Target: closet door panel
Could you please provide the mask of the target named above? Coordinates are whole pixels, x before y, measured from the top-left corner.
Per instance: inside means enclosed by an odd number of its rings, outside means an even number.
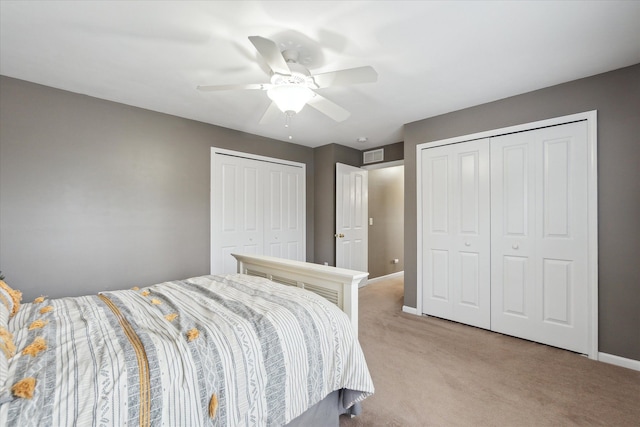
[[[453,289],[451,265],[452,252],[455,245],[450,227],[450,222],[453,216],[453,186],[452,182],[455,153],[450,147],[446,146],[423,150],[421,154],[422,168],[422,186],[424,190],[422,199],[423,225],[423,263],[424,269],[423,280],[423,311],[427,314],[456,321],[453,309]]]
[[[272,169],[267,171],[266,183],[267,205],[268,207],[266,220],[267,228],[270,232],[277,233],[282,231],[283,223],[286,219],[283,214],[284,204],[287,197],[282,195],[286,191],[283,184],[283,178],[284,172],[280,170],[274,170]]]
[[[536,240],[538,256],[537,265],[540,288],[540,342],[583,353],[588,353],[588,228],[587,216],[588,206],[587,173],[587,122],[577,122],[564,125],[541,129],[535,132],[535,143],[539,160],[537,190],[537,236]]]
[[[230,253],[239,253],[262,254],[263,248],[263,197],[260,162],[231,156],[215,156],[214,164],[212,170],[212,198],[216,199],[212,206],[212,238],[215,243],[212,247],[212,272],[219,273],[232,273],[236,271],[236,262]]]
[[[491,142],[492,246],[492,330],[583,353],[588,353],[587,248],[587,130],[585,122],[573,123],[493,138]],[[522,260],[523,268],[516,268],[517,259]]]
[[[432,300],[429,304],[433,309],[432,314],[448,318],[453,318],[452,296],[453,292],[452,287],[450,269],[450,259],[452,247],[449,224],[452,209],[450,199],[451,185],[452,154],[440,149],[441,153],[429,153],[429,175],[428,188],[431,190],[428,195],[427,204],[427,210],[430,214],[428,224],[429,235],[427,241],[430,247],[428,254],[429,277],[428,286],[430,290],[428,294]]]
[[[569,157],[571,148],[569,140],[563,138],[555,141],[544,141],[542,174],[543,212],[542,233],[544,238],[554,237],[563,238],[570,237],[569,227],[570,205],[571,197],[569,185],[569,173],[571,167]]]
[[[563,325],[571,325],[572,321],[572,308],[571,300],[573,296],[572,288],[574,281],[572,278],[572,261],[549,259],[543,259],[543,266],[542,270],[543,278],[542,284],[543,288],[543,321]]]
[[[450,207],[449,203],[450,187],[450,154],[446,153],[439,155],[436,153],[429,153],[427,167],[429,177],[428,182],[428,200],[427,211],[429,214],[427,218],[428,229],[431,234],[445,236],[449,234],[449,227]]]
[[[479,151],[473,151],[463,152],[458,154],[457,163],[458,167],[456,177],[458,178],[459,194],[459,205],[457,210],[458,214],[459,226],[460,233],[464,235],[477,237],[479,234],[480,210],[480,184]]]
[[[304,245],[305,245],[305,227],[304,223],[305,219],[305,203],[304,196],[305,192],[304,185],[304,172],[302,168],[296,167],[288,167],[285,182],[285,187],[286,201],[284,226],[287,251],[287,258],[300,261],[306,261]]]
[[[460,275],[460,281],[459,304],[467,306],[476,309],[480,307],[480,302],[479,295],[481,291],[479,279],[480,273],[480,266],[479,253],[460,252],[460,267],[459,271]]]
[[[529,173],[530,167],[529,162],[531,158],[525,136],[520,141],[513,144],[504,144],[501,156],[498,160],[502,166],[500,181],[504,205],[502,206],[503,230],[503,235],[517,238],[529,235],[530,225],[528,221],[529,215],[528,211],[530,204],[529,196],[531,193],[529,189],[530,178]],[[496,138],[493,143],[500,144],[500,140]],[[496,171],[500,172],[500,165]]]
[[[486,328],[490,327],[489,198],[488,139],[423,150],[422,154],[423,200],[423,263],[425,267],[423,289],[423,311],[428,314]]]
[[[285,220],[283,213],[284,205],[286,199],[285,190],[283,187],[283,178],[284,172],[278,168],[269,165],[266,169],[265,174],[264,188],[265,194],[265,254],[276,257],[282,257],[282,247],[283,243],[281,239],[283,235],[283,223]]]
[[[535,225],[533,210],[535,203],[535,157],[532,151],[532,134],[527,132],[491,138],[491,326],[492,330],[512,335],[530,334],[532,316],[536,313],[535,303],[536,293],[533,251],[534,247],[534,236],[532,235]]]
[[[303,172],[302,168],[288,165],[266,163],[265,182],[265,230],[264,234],[265,246],[265,254],[283,258],[304,261],[304,252],[302,248],[304,240],[304,211],[303,207],[304,201]]]
[[[489,140],[479,140],[454,145],[455,153],[455,161],[453,171],[453,189],[452,234],[454,242],[453,261],[453,286],[455,290],[453,295],[454,313],[457,321],[484,328],[490,328],[490,209]]]
[[[524,257],[504,256],[501,261],[503,270],[501,275],[506,286],[502,287],[500,306],[501,306],[503,315],[514,316],[522,318],[528,318],[529,314],[528,306],[527,291],[531,286],[527,279],[530,274],[530,269],[528,263],[528,259]]]
[[[443,310],[441,315],[444,317],[449,316],[453,316],[450,302],[452,292],[451,288],[452,286],[449,273],[449,250],[443,250],[433,249],[430,251],[429,264],[429,269],[430,291],[429,297],[433,300],[437,300],[442,302],[447,305]],[[430,314],[435,314],[438,312],[434,309]]]

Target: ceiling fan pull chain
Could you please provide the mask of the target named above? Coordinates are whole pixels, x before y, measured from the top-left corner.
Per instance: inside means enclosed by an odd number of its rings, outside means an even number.
[[[285,129],[286,127],[289,131],[288,139],[291,140],[293,139],[291,129],[291,122],[293,117],[295,113],[291,111],[287,111],[286,113],[285,111]]]

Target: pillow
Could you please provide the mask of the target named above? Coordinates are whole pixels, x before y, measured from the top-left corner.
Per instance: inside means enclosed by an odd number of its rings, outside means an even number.
[[[8,317],[14,316],[17,312],[19,308],[22,297],[22,293],[20,291],[12,289],[11,287],[2,280],[0,280],[0,306],[5,307],[8,313]],[[2,321],[2,315],[0,312],[0,326],[7,324]]]
[[[8,361],[15,353],[16,348],[13,340],[13,336],[8,330],[8,326],[9,318],[15,315],[19,309],[22,296],[21,292],[13,289],[2,280],[0,278],[0,403],[6,400],[9,393],[7,386],[8,366]]]
[[[0,285],[0,327],[7,327],[10,315],[13,309],[13,300],[8,292]]]
[[[8,359],[15,354],[15,347],[12,334],[7,330],[5,326],[0,326],[0,403],[2,403],[8,394],[7,384],[8,370]]]
[[[7,398],[9,393],[7,384],[8,374],[8,361],[5,357],[4,352],[0,350],[0,405]]]
[[[13,339],[13,335],[4,327],[0,327],[0,358],[3,354],[7,360],[15,355],[16,348]]]
[[[0,327],[4,327],[6,328],[8,327],[9,315],[9,311],[4,303],[3,298],[4,296],[0,290]]]

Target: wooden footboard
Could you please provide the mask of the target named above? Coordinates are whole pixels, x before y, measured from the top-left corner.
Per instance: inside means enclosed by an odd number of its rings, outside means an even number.
[[[303,288],[319,295],[332,302],[345,312],[351,321],[356,337],[358,332],[358,287],[361,282],[366,281],[369,273],[304,262],[259,255],[231,254],[236,258],[239,273],[263,277],[278,283]]]

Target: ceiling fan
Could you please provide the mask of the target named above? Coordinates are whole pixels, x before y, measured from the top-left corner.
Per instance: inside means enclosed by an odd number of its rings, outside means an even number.
[[[342,122],[350,116],[350,112],[319,94],[315,90],[329,87],[372,82],[377,81],[377,72],[370,66],[366,66],[312,75],[307,68],[297,62],[299,53],[296,49],[287,49],[281,52],[276,43],[269,39],[258,36],[250,36],[249,39],[259,53],[264,59],[271,70],[271,76],[270,83],[239,84],[210,86],[198,86],[197,89],[204,91],[233,90],[237,89],[264,90],[272,102],[259,123],[265,123],[273,113],[279,111],[284,112],[288,120],[305,106],[309,105],[319,111],[338,122]]]

